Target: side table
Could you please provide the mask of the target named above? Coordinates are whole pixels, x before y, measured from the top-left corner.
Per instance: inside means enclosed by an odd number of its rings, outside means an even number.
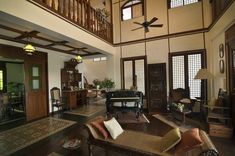
[[[173,109],[172,112],[173,119],[174,118],[177,120],[182,121],[180,122],[185,123],[185,115],[189,114],[192,112],[189,110],[183,110],[182,112],[176,109]]]

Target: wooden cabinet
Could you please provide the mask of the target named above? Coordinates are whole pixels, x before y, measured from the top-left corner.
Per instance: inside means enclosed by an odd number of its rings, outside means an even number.
[[[62,95],[63,93],[63,98],[67,99],[66,100],[67,106],[68,104],[69,109],[73,109],[77,107],[77,100],[76,95],[77,97],[76,91],[63,91]]]
[[[78,107],[79,106],[87,104],[87,92],[89,91],[85,90],[80,90],[74,91],[64,90],[62,93],[64,98],[66,99],[66,102],[69,108],[69,109],[73,109]]]
[[[79,90],[77,93],[77,104],[80,105],[80,104],[85,105],[87,104],[87,95],[88,91],[86,90]]]
[[[82,75],[79,71],[75,69],[76,65],[78,64],[76,60],[72,59],[70,61],[66,62],[65,61],[64,67],[65,68],[61,69],[61,86],[62,90],[76,90],[80,88],[79,83],[81,80]]]

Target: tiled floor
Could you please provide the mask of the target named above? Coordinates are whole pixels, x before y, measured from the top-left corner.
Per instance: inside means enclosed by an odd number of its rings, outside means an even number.
[[[26,155],[33,156],[42,156],[47,155],[53,152],[55,152],[65,156],[88,156],[88,150],[87,146],[86,139],[88,135],[86,131],[83,126],[83,125],[88,119],[84,117],[79,117],[73,116],[66,114],[61,118],[77,121],[77,124],[60,132],[40,141],[21,150],[13,154],[16,156],[21,155],[28,156]],[[146,115],[150,122],[151,123],[131,124],[125,124],[121,126],[125,129],[130,129],[138,131],[142,131],[148,133],[156,135],[164,135],[170,128],[155,118],[151,116]],[[235,156],[235,141],[227,139],[218,138],[212,137],[212,140],[217,148],[221,156]],[[81,148],[74,150],[67,150],[62,147],[63,142],[67,139],[72,139],[74,138],[78,138],[82,139],[83,144],[82,144]],[[94,150],[94,156],[104,156],[105,154],[104,150],[100,148],[96,147]],[[124,154],[122,154],[110,151],[109,150],[108,155],[113,156],[120,156]]]

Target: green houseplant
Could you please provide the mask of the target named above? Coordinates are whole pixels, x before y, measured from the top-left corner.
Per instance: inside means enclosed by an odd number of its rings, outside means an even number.
[[[115,87],[115,85],[114,81],[111,80],[113,79],[105,78],[101,83],[101,88],[103,88],[107,90],[108,91],[113,88]]]
[[[98,80],[99,79],[95,79],[94,78],[93,83],[97,89],[99,89],[101,85],[102,81]]]

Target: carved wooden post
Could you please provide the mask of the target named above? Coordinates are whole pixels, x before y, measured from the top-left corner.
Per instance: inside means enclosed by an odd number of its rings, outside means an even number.
[[[89,141],[88,142],[88,148],[89,156],[93,156],[92,150],[93,148]]]

